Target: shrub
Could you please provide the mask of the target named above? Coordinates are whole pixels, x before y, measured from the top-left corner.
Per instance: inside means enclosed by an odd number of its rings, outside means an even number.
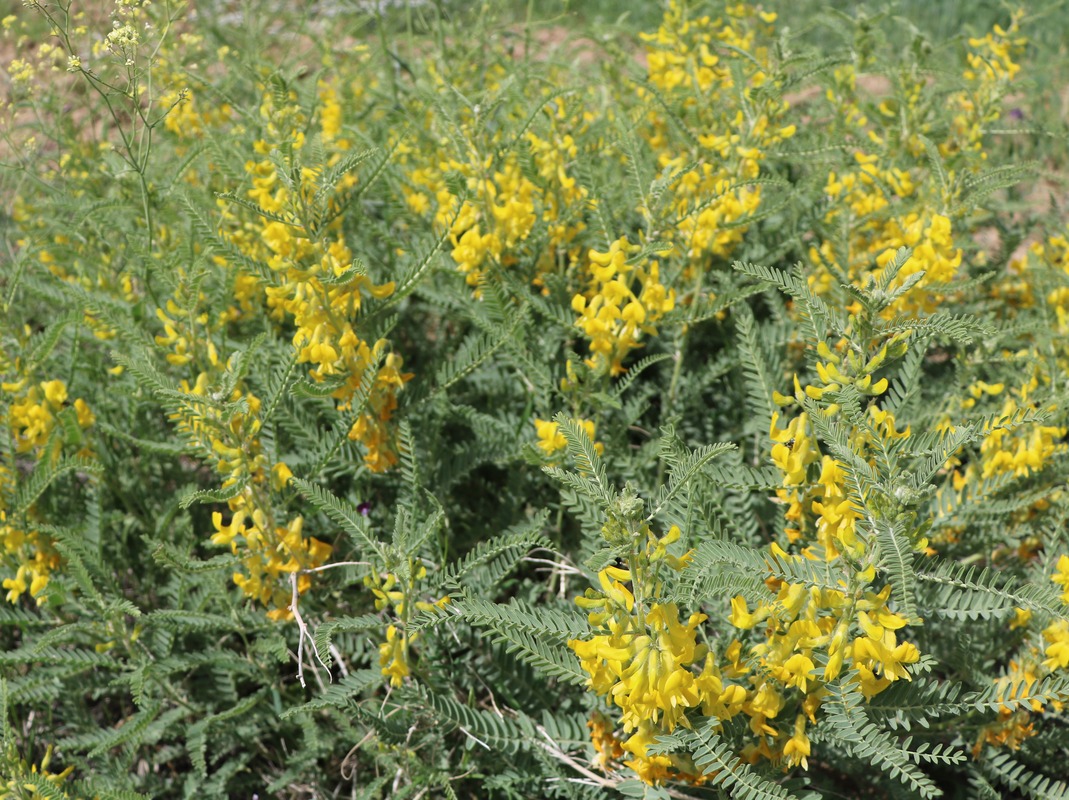
[[[1045,22],[1015,11],[946,43],[893,19],[856,12],[793,32],[771,5],[669,3],[659,24],[637,35],[622,23],[571,30],[499,9],[409,4],[393,13],[331,6],[322,18],[245,2],[223,14],[169,0],[122,0],[111,7],[33,1],[2,24],[18,55],[8,63],[6,260],[0,278],[0,570],[7,602],[0,608],[1,797],[588,797],[613,789],[631,797],[1065,797],[1063,704],[1069,695],[1069,553],[1065,546],[1069,243],[1056,199],[1046,206],[1029,187],[1061,164],[1063,132],[1023,126],[1047,101],[1020,78],[1055,64],[1027,40]]]

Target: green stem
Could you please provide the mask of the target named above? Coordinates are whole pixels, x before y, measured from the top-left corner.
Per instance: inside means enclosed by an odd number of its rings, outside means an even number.
[[[397,65],[393,59],[393,55],[389,49],[386,37],[385,22],[381,6],[378,7],[377,14],[378,30],[380,42],[384,56],[387,58],[388,65],[387,66],[391,81],[391,86],[395,108],[400,108],[400,103],[399,98],[400,92],[397,77]]]
[[[666,423],[669,419],[675,406],[676,398],[690,325],[685,323],[680,333],[674,356],[674,365],[661,417],[662,424]],[[702,290],[705,271],[695,264],[696,272],[695,284],[692,290],[692,303],[697,303]],[[663,460],[659,463],[656,485],[662,485],[666,466]]]
[[[661,421],[666,421],[673,409],[676,399],[676,395],[678,387],[686,344],[690,328],[690,324],[685,324],[682,328],[674,356],[675,363],[669,385],[668,393]],[[696,269],[695,283],[691,293],[692,303],[698,302],[702,292],[705,269]]]

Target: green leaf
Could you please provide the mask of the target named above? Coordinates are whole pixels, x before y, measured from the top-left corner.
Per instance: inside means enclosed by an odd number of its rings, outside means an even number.
[[[738,800],[796,800],[787,789],[759,775],[754,768],[742,761],[728,742],[723,741],[715,730],[720,721],[714,719],[692,730],[678,728],[674,734],[659,736],[656,743],[648,748],[650,753],[668,753],[680,750],[688,751],[707,780],[705,785],[712,787],[722,787]]]
[[[100,464],[86,456],[63,456],[58,462],[52,462],[46,459],[38,462],[28,478],[18,486],[12,505],[16,516],[24,516],[51,484],[62,475],[71,472],[99,473],[102,468]]]
[[[359,555],[362,558],[374,553],[378,558],[380,563],[385,563],[387,559],[383,543],[372,537],[368,520],[359,510],[348,501],[339,498],[317,484],[293,476],[290,481],[312,506],[337,524],[357,543],[363,543],[367,551]]]

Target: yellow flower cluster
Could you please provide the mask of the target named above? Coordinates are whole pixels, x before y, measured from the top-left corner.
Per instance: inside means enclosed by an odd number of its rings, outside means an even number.
[[[786,536],[790,543],[815,540],[829,559],[845,552],[858,557],[864,552],[856,537],[855,523],[859,516],[846,491],[843,465],[828,455],[820,455],[807,413],[802,411],[783,427],[779,427],[780,413],[774,411],[771,422],[772,461],[783,474],[783,486],[777,490],[777,498],[785,504]],[[773,392],[773,402],[788,407],[807,398],[821,399],[825,392],[840,390],[843,386],[852,385],[863,395],[878,396],[887,390],[888,382],[884,377],[873,382],[872,375],[886,360],[891,353],[900,351],[903,345],[899,336],[889,338],[872,358],[863,358],[853,349],[848,350],[844,359],[823,342],[818,345],[818,353],[824,360],[816,364],[820,386],[808,385],[803,388],[795,375],[793,397]],[[910,428],[898,431],[893,413],[872,404],[867,410],[876,435],[889,441],[907,437],[911,434]],[[853,443],[862,449],[871,443],[872,434],[864,429],[854,432]],[[819,461],[820,467],[816,481],[811,480],[809,466]],[[833,415],[839,412],[837,404],[830,403],[822,413]],[[843,338],[836,347],[845,350],[847,343]]]
[[[27,385],[28,381],[24,380],[0,385],[3,392],[12,392],[13,398],[9,412],[9,422],[13,432],[17,453],[40,452],[58,423],[58,415],[66,407],[68,396],[66,384],[61,380],[53,380]],[[96,419],[83,399],[77,397],[72,404],[78,425],[84,429],[92,425]]]
[[[1065,427],[1034,424],[1012,431],[1003,428],[990,431],[981,444],[981,461],[980,474],[984,479],[1001,473],[1010,472],[1017,476],[1026,476],[1040,470],[1057,454],[1066,451],[1066,445],[1061,441],[1069,430]],[[1001,410],[1003,416],[1010,417],[1021,408],[1013,397],[1008,397]]]
[[[830,240],[810,247],[810,260],[815,269],[808,279],[812,289],[821,295],[837,285],[836,273],[846,273],[858,286],[869,277],[878,279],[901,247],[911,247],[912,257],[899,269],[891,289],[911,279],[915,281],[908,292],[896,299],[884,312],[888,318],[897,314],[934,311],[944,297],[932,288],[955,280],[962,261],[962,251],[953,244],[951,220],[947,216],[927,210],[912,211],[901,216],[886,217],[891,204],[915,196],[916,189],[909,172],[895,167],[881,168],[878,157],[857,151],[854,156],[860,168],[844,174],[830,172],[825,190],[833,204],[825,215],[825,222],[830,226],[848,224],[850,232],[844,253],[836,252],[836,247]],[[925,274],[919,279],[912,277],[921,272]]]
[[[182,412],[171,417],[177,429],[212,454],[223,490],[239,484],[245,487],[227,501],[231,517],[225,525],[222,512],[214,512],[211,542],[241,555],[243,571],[233,573],[233,581],[249,597],[271,608],[267,615],[273,619],[289,619],[292,596],[288,575],[297,574],[298,593],[305,592],[312,582],[304,571],[324,564],[332,550],[330,544],[302,535],[303,517],[297,516],[284,523],[277,518],[270,494],[282,492],[291,474],[289,468],[280,461],[269,470],[260,439],[260,400],[242,386],[236,386],[227,401],[244,406],[246,410],[227,413],[215,402],[208,401],[213,394],[211,381],[220,377],[221,369],[211,372],[200,372],[192,386],[183,380],[182,388],[188,399]]]
[[[848,212],[860,220],[886,208],[894,197],[903,198],[913,194],[915,189],[910,173],[895,167],[881,168],[879,156],[856,151],[853,156],[858,166],[856,170],[839,174],[834,171],[830,172],[825,187],[825,192],[830,199],[837,201],[829,211],[826,219],[830,222]],[[894,193],[890,198],[881,188],[885,186]]]
[[[641,35],[647,44],[648,81],[665,101],[677,102],[688,119],[693,116],[694,129],[702,132],[695,147],[673,135],[669,127],[674,124],[661,110],[651,91],[640,87],[639,96],[650,103],[644,135],[663,171],[680,176],[672,182],[673,210],[677,218],[672,230],[660,233],[680,247],[695,265],[708,255],[727,259],[748,230],[744,220],[756,212],[761,200],[761,187],[755,182],[769,150],[796,134],[795,125],[779,126],[778,121],[789,105],[774,94],[753,92],[770,81],[771,57],[766,41],[771,41],[776,15],[743,3],[730,4],[722,17],[691,16],[683,3],[671,0],[657,33]]]
[[[1019,35],[1019,23],[1023,15],[1023,10],[1018,9],[1012,16],[1010,24],[1006,30],[996,24],[991,32],[980,38],[969,38],[968,44],[971,51],[966,55],[970,68],[964,72],[964,77],[971,81],[994,81],[1015,78],[1021,67],[1012,60],[1019,55],[1028,40]]]
[[[785,506],[786,538],[801,548],[801,554],[790,555],[774,542],[770,548],[773,562],[822,560],[843,577],[840,589],[821,588],[769,578],[766,583],[774,595],[751,611],[742,595],[732,599],[731,625],[741,630],[763,630],[765,639],[750,646],[749,655],[756,668],[748,701],[743,707],[756,740],[745,753],[751,758],[785,759],[788,764],[806,766],[811,746],[805,733],[807,721],[814,724],[825,694],[823,683],[837,679],[846,668],[855,671],[861,694],[870,699],[897,680],[911,680],[906,666],[917,662],[921,655],[914,644],[900,640],[897,632],[907,625],[907,619],[889,609],[891,585],[875,588],[876,571],[864,540],[858,534],[859,512],[848,488],[843,464],[820,451],[808,413],[803,411],[780,428],[778,412],[771,417],[772,460],[783,476],[783,485],[776,495]],[[787,406],[806,397],[819,399],[824,391],[849,383],[875,396],[886,389],[886,382],[872,383],[871,374],[898,343],[889,341],[870,359],[860,358],[851,350],[845,359],[822,342],[817,352],[825,360],[817,366],[824,387],[802,386],[795,377],[795,398],[775,394],[775,402]],[[910,430],[898,431],[893,415],[873,404],[869,406],[870,427],[856,431],[850,446],[863,454],[876,436],[888,441],[910,436]],[[790,738],[773,723],[787,705],[798,708]],[[819,413],[830,415],[838,413],[833,403]],[[921,539],[914,546],[923,550],[927,540]],[[789,703],[789,690],[798,690]],[[819,672],[817,662],[826,664]]]
[[[1029,293],[1022,298],[1026,302],[1019,302],[1014,305],[1026,306],[1034,304],[1030,289],[1036,282],[1053,283],[1046,296],[1046,301],[1056,318],[1055,332],[1061,336],[1069,336],[1069,235],[1062,233],[1051,236],[1045,240],[1033,244],[1026,258],[1018,262],[1022,280],[1029,288]],[[1015,300],[1011,279],[1007,279],[993,288],[993,295],[999,299]],[[1058,363],[1063,368],[1069,367],[1069,348],[1059,348]],[[1044,281],[1035,271],[1041,266],[1053,280]]]
[[[411,674],[412,657],[410,647],[417,639],[418,634],[405,634],[404,627],[409,620],[412,607],[427,614],[443,610],[450,599],[447,594],[435,601],[413,599],[419,595],[419,584],[427,575],[426,567],[418,560],[409,558],[402,576],[395,572],[381,573],[373,568],[370,574],[364,578],[364,584],[369,587],[375,598],[374,603],[377,610],[390,608],[399,624],[388,624],[385,640],[379,645],[379,661],[383,676],[388,677],[391,687],[400,687],[404,679]]]
[[[703,131],[700,143],[680,143],[664,115],[651,110],[660,102],[644,88],[637,95],[650,110],[641,132],[665,175],[672,175],[670,220],[656,218],[650,202],[640,209],[650,227],[689,257],[684,273],[695,278],[707,269],[703,255],[728,256],[746,233],[745,218],[755,213],[762,197],[757,180],[766,151],[795,134],[795,127],[776,125],[787,104],[750,93],[767,82],[772,65],[768,48],[775,16],[741,3],[730,6],[724,19],[689,19],[681,3],[672,3],[658,32],[646,37],[649,83],[696,118],[695,127]],[[546,271],[562,271],[584,259],[576,238],[584,231],[590,191],[578,182],[571,165],[579,153],[579,137],[601,118],[590,112],[576,113],[583,100],[553,95],[542,108],[545,130],[526,125],[520,139],[525,149],[504,140],[496,125],[488,136],[477,105],[463,110],[453,137],[442,137],[433,156],[405,145],[398,149],[403,163],[410,165],[404,190],[407,205],[419,215],[434,215],[436,225],[448,232],[454,261],[472,286],[477,286],[488,269],[525,264],[533,268],[528,276],[539,287]],[[628,353],[638,346],[642,333],[655,334],[654,321],[675,306],[675,290],[661,282],[661,262],[626,263],[637,247],[623,238],[612,244],[608,253],[591,251],[578,275],[584,283],[573,302],[581,327],[591,343],[590,365],[619,376]],[[525,259],[525,243],[544,225],[547,242],[538,236],[539,251]],[[505,74],[491,70],[485,81],[488,91],[497,91]],[[519,107],[494,113],[514,113],[519,121],[530,113]],[[598,139],[598,151],[612,153],[612,146]],[[466,194],[462,204],[454,194],[459,184]],[[737,48],[752,54],[752,59],[741,57]],[[569,116],[580,121],[567,128]]]
[[[564,435],[560,430],[559,422],[535,418],[533,422],[536,429],[537,440],[537,447],[547,456],[553,456],[564,451],[567,447],[567,442]],[[584,419],[575,420],[581,427],[587,436],[594,444],[595,450],[600,454],[604,452],[604,445],[596,440],[596,424],[592,420]]]
[[[589,590],[575,601],[588,611],[594,637],[568,642],[589,677],[590,688],[618,709],[623,738],[617,738],[602,715],[591,726],[600,766],[607,769],[620,759],[648,784],[672,779],[701,782],[688,756],[651,755],[648,750],[658,733],[692,725],[696,719],[713,717],[721,721],[745,714],[753,737],[742,753],[750,762],[762,758],[807,767],[811,749],[806,724],[815,723],[825,694],[824,683],[838,678],[845,669],[855,670],[861,692],[870,699],[897,680],[911,680],[906,666],[920,660],[917,648],[897,634],[908,622],[888,608],[891,586],[873,589],[874,568],[853,576],[839,591],[768,579],[773,595],[751,612],[742,596],[733,599],[729,622],[740,631],[763,630],[764,637],[747,648],[738,639],[730,643],[719,658],[699,639],[705,614],[682,615],[675,603],[658,601],[662,586],[655,567],[660,560],[677,569],[687,560],[669,557],[666,549],[680,537],[676,527],[659,540],[646,528],[647,547],[625,567],[607,567],[599,573],[600,591]],[[774,544],[770,555],[777,560],[818,557],[808,548],[805,556],[791,556]],[[792,709],[786,730],[777,724],[787,709]],[[817,651],[826,665],[822,671],[817,668]],[[844,570],[847,564],[835,557],[830,560]]]
[[[965,72],[966,86],[937,102],[948,104],[955,116],[948,132],[933,124],[933,103],[928,85],[916,73],[898,75],[895,96],[881,101],[874,119],[862,112],[856,90],[858,71],[865,59],[836,69],[826,95],[843,136],[868,140],[875,151],[855,150],[856,169],[829,172],[825,192],[830,202],[824,218],[830,237],[810,245],[810,286],[819,294],[837,290],[842,274],[858,286],[879,275],[902,245],[913,249],[913,257],[899,272],[891,289],[923,272],[924,276],[885,310],[886,315],[934,311],[951,290],[948,285],[958,277],[963,251],[954,244],[953,230],[967,205],[960,203],[969,176],[977,172],[987,155],[983,149],[983,131],[1002,115],[1002,102],[1019,68],[1013,60],[1025,44],[1017,28],[1022,14],[1017,12],[1006,30],[996,25],[985,37],[969,40],[969,68]],[[930,165],[929,154],[946,161],[938,170]]]
[[[233,357],[222,362],[213,338],[223,338],[228,312],[214,318],[202,308],[208,299],[202,291],[192,289],[183,270],[174,294],[156,314],[164,330],[154,341],[168,350],[166,361],[177,367],[189,367],[196,377],[180,381],[184,405],[170,417],[178,433],[212,462],[224,491],[236,486],[244,487],[227,501],[231,519],[224,524],[223,512],[213,512],[211,543],[227,547],[242,558],[242,570],[233,574],[234,582],[246,595],[272,609],[267,614],[274,619],[289,619],[292,599],[291,574],[297,574],[298,591],[303,594],[312,582],[304,571],[324,564],[332,550],[330,545],[302,534],[303,518],[298,515],[287,521],[278,518],[272,498],[283,490],[291,474],[284,462],[270,465],[261,445],[261,401],[240,380],[228,396],[221,396],[216,387],[236,365]]]
[[[199,102],[196,93],[186,87],[179,89],[173,89],[161,94],[158,101],[159,105],[168,111],[163,123],[167,130],[180,139],[196,140],[202,137],[207,129],[221,126],[230,121],[234,113],[229,103],[215,105]]]
[[[773,413],[770,435],[775,443],[772,449],[772,460],[784,475],[783,486],[776,491],[778,499],[787,505],[785,516],[788,526],[785,530],[785,534],[790,542],[798,541],[803,535],[804,515],[808,467],[818,459],[819,455],[811,443],[811,439],[807,432],[808,416],[803,411],[783,428],[776,427],[780,414]]]
[[[165,308],[157,308],[156,315],[164,328],[164,333],[155,337],[156,344],[171,350],[165,357],[167,362],[175,366],[184,366],[194,361],[198,342],[203,344],[204,369],[219,367],[218,350],[211,339],[203,336],[198,337],[198,330],[208,334],[209,316],[205,311],[197,314],[187,308],[181,307],[172,297],[165,302]],[[205,299],[203,293],[198,293],[198,302]]]
[[[73,764],[57,773],[51,772],[49,768],[53,757],[53,746],[49,745],[39,763],[30,763],[25,759],[19,757],[14,741],[14,737],[5,737],[5,752],[0,753],[6,766],[12,771],[0,778],[0,800],[19,800],[25,797],[46,796],[27,778],[43,778],[49,786],[48,797],[73,798],[80,796],[68,793],[66,781],[74,770]]]
[[[896,251],[903,246],[911,248],[912,256],[899,270],[891,288],[901,284],[922,271],[925,275],[905,294],[889,306],[885,313],[888,317],[898,313],[935,312],[943,294],[932,290],[933,286],[950,283],[958,277],[957,273],[962,261],[962,250],[953,246],[950,218],[937,213],[921,213],[911,212],[901,219],[889,222],[884,231],[884,240],[875,244],[875,248],[884,248],[876,258],[877,269],[872,273],[875,278],[881,277],[881,272],[895,257]]]
[[[589,192],[568,172],[578,153],[576,141],[564,125],[569,119],[564,98],[556,97],[542,108],[550,130],[544,137],[529,129],[523,136],[534,174],[526,170],[515,147],[497,157],[480,153],[500,150],[503,142],[499,131],[486,142],[474,141],[475,119],[464,120],[460,132],[469,141],[463,158],[447,154],[448,139],[442,142],[437,164],[427,164],[426,154],[410,169],[404,190],[407,206],[417,214],[428,215],[433,209],[436,227],[448,231],[452,258],[470,286],[477,287],[484,274],[496,265],[507,268],[519,264],[526,252],[525,244],[537,226],[544,226],[548,237],[529,277],[539,286],[541,273],[556,268],[558,255],[571,252],[575,238],[586,228],[581,216]],[[449,174],[459,176],[468,198],[461,203],[446,179]],[[415,150],[405,145],[401,151],[406,163]]]
[[[778,17],[774,12],[763,12],[745,3],[736,3],[725,8],[723,17],[714,18],[707,15],[695,18],[688,15],[685,4],[673,0],[669,3],[660,27],[655,34],[641,34],[641,38],[649,43],[647,58],[650,83],[666,92],[681,88],[700,94],[723,93],[735,86],[735,80],[727,64],[723,64],[714,50],[723,45],[746,51],[754,50],[756,34],[751,24],[756,18],[769,27]],[[756,87],[763,85],[768,77],[758,66],[750,77]],[[768,53],[759,49],[755,56],[758,62],[767,61]],[[765,32],[773,32],[771,26]]]
[[[94,424],[95,416],[81,397],[69,404],[66,384],[58,379],[33,383],[25,376],[13,381],[0,383],[0,391],[11,398],[5,419],[0,420],[7,428],[17,453],[29,458],[32,462],[53,462],[58,459],[65,444],[84,444],[79,434],[76,442],[68,442],[70,436],[61,427],[61,415],[67,415],[78,430],[83,431]],[[32,507],[20,516],[8,503],[15,495],[18,477],[15,471],[0,463],[0,560],[5,570],[14,569],[14,575],[3,579],[2,585],[8,602],[15,603],[27,592],[41,604],[52,571],[59,566],[60,558],[47,535],[38,530],[36,512]],[[0,374],[11,371],[18,373],[19,362],[10,363],[0,350]],[[88,449],[83,446],[81,452],[88,455]]]
[[[523,125],[522,132],[510,141],[499,124],[487,125],[482,102],[463,107],[449,130],[418,148],[403,142],[396,150],[408,176],[403,188],[407,207],[447,234],[454,262],[476,291],[485,274],[497,268],[521,268],[533,285],[548,292],[547,273],[573,280],[573,306],[590,347],[589,365],[602,374],[621,375],[629,352],[638,347],[643,334],[656,335],[655,322],[675,306],[676,290],[662,278],[665,262],[632,258],[639,247],[625,236],[610,245],[609,251],[585,250],[580,239],[597,204],[572,165],[584,155],[627,160],[638,157],[596,133],[604,125],[617,126],[616,110],[583,110],[585,101],[597,99],[580,88],[578,98],[545,89],[539,113],[531,118],[530,99],[514,103],[505,90],[507,71],[498,63],[478,78],[494,115]],[[723,18],[691,17],[682,3],[672,2],[657,33],[645,36],[650,88],[638,88],[636,95],[641,104],[636,129],[661,171],[663,187],[652,190],[636,210],[643,216],[645,229],[638,241],[667,241],[686,262],[669,270],[672,280],[678,273],[700,285],[711,255],[726,259],[741,241],[761,201],[761,163],[771,150],[795,134],[795,127],[778,123],[788,106],[773,93],[754,91],[768,83],[775,66],[770,46],[776,16],[743,3],[730,4]],[[659,105],[668,102],[701,133],[695,141],[680,137]],[[444,88],[474,78],[457,65],[448,79],[429,66],[430,78]]]
[[[984,129],[1002,117],[1002,101],[1007,91],[1008,84],[1014,80],[1020,70],[1020,65],[1014,61],[1023,51],[1028,39],[1020,35],[1019,24],[1023,16],[1023,10],[1019,9],[1012,14],[1009,26],[1005,29],[997,24],[985,37],[968,39],[967,59],[969,66],[962,74],[969,85],[967,89],[954,94],[947,100],[949,107],[955,111],[950,139],[940,144],[940,152],[945,156],[962,151],[973,151],[986,160],[982,141]]]
[[[675,306],[675,292],[660,283],[659,261],[635,258],[642,248],[623,237],[611,243],[608,252],[588,251],[589,289],[572,297],[572,309],[579,315],[577,323],[590,342],[591,357],[586,360],[587,365],[600,372],[607,371],[614,376],[625,372],[623,362],[629,352],[641,346],[641,334],[656,335],[655,323]]]
[[[691,760],[683,755],[652,755],[647,751],[659,732],[692,726],[686,715],[689,709],[702,709],[702,714],[728,718],[741,710],[741,698],[746,694],[737,687],[725,687],[708,646],[697,642],[698,625],[707,618],[704,614],[692,614],[683,622],[676,604],[655,601],[659,585],[654,573],[660,562],[678,570],[686,561],[668,555],[667,548],[681,537],[680,528],[674,527],[660,539],[646,527],[646,546],[629,568],[607,567],[599,573],[600,592],[589,590],[575,601],[589,612],[590,625],[600,632],[589,640],[572,639],[569,643],[589,677],[590,688],[620,709],[620,721],[627,738],[621,742],[606,732],[604,725],[591,729],[605,754],[614,752],[631,755],[624,763],[649,784],[672,778],[702,782]],[[632,581],[635,592],[626,587]]]
[[[846,667],[857,671],[860,690],[870,699],[898,679],[911,680],[904,666],[920,659],[918,649],[909,642],[898,642],[895,631],[905,626],[907,621],[887,609],[891,586],[876,592],[866,589],[872,574],[860,576],[851,592],[780,582],[776,597],[750,612],[744,598],[737,596],[732,601],[731,623],[742,631],[764,624],[767,640],[754,645],[750,651],[760,668],[755,679],[754,698],[762,701],[743,707],[751,719],[751,731],[760,738],[755,751],[766,758],[786,756],[791,764],[802,764],[809,751],[807,742],[798,741],[789,748],[781,732],[769,724],[786,704],[782,692],[795,687],[802,695],[803,722],[795,721],[795,736],[804,731],[804,718],[814,723],[825,693],[822,683],[836,679]],[[827,663],[820,675],[813,657],[818,649],[826,651]],[[773,544],[773,554],[780,559],[803,558],[790,556]]]
[[[264,289],[269,314],[280,322],[291,317],[296,330],[292,340],[297,352],[297,363],[309,365],[312,380],[330,383],[338,411],[350,410],[354,396],[370,387],[368,407],[352,422],[348,436],[366,448],[365,463],[373,471],[383,471],[397,462],[397,453],[388,425],[397,404],[397,393],[412,375],[402,371],[402,356],[390,351],[386,339],[371,343],[362,338],[356,324],[366,294],[379,300],[393,294],[393,282],[376,285],[364,273],[345,242],[337,212],[344,193],[355,187],[357,178],[349,172],[333,188],[320,186],[323,168],[300,168],[292,178],[280,176],[275,162],[268,158],[245,164],[253,184],[247,195],[266,213],[250,226],[240,226],[229,239],[248,256],[267,263],[273,278]],[[266,93],[261,108],[270,140],[289,143],[299,153],[304,143],[303,114],[296,105],[277,106],[272,93]],[[333,151],[325,166],[336,164],[351,144],[341,137],[340,108],[335,89],[325,83],[319,84],[321,141]],[[255,149],[265,155],[272,149],[267,140],[259,140]],[[316,210],[314,198],[327,190],[325,207]],[[245,276],[243,303],[254,290]]]
[[[297,592],[302,595],[312,584],[306,571],[324,564],[332,552],[332,546],[315,538],[302,536],[303,517],[297,515],[284,525],[277,524],[258,504],[257,490],[250,490],[227,502],[233,513],[229,523],[224,526],[221,512],[213,512],[212,520],[216,533],[210,538],[213,544],[230,546],[232,553],[241,553],[244,572],[233,573],[233,581],[247,596],[273,608],[268,613],[268,617],[275,620],[289,619],[292,615],[292,593],[287,576],[297,573]]]
[[[39,603],[43,601],[42,591],[47,587],[50,573],[59,566],[59,556],[47,543],[45,537],[32,527],[25,531],[22,526],[16,526],[8,518],[8,510],[0,508],[0,538],[3,542],[5,567],[8,563],[17,564],[14,576],[3,580],[2,585],[6,593],[5,598],[10,603],[17,603],[20,597],[28,591],[30,596],[36,598]]]
[[[1032,714],[1044,712],[1048,705],[1034,696],[1033,688],[1040,680],[1057,671],[1069,670],[1069,621],[1063,618],[1051,622],[1041,633],[1043,645],[1027,644],[1017,658],[1011,659],[1001,676],[994,681],[999,690],[1000,708],[998,718],[981,728],[973,749],[973,757],[979,757],[984,744],[1016,750],[1028,738],[1036,733],[1031,720]],[[1063,589],[1061,600],[1069,608],[1069,555],[1062,555],[1058,559],[1051,580]],[[1032,611],[1018,608],[1010,629],[1027,629],[1032,619]],[[1049,704],[1051,712],[1061,714],[1064,710],[1064,702],[1050,699]],[[1007,706],[1005,701],[1020,700],[1030,698],[1023,709],[1020,705]]]
[[[1028,423],[1016,427],[994,426],[984,437],[980,445],[980,458],[962,466],[962,458],[955,456],[949,459],[946,466],[951,473],[953,491],[960,493],[980,481],[1007,474],[1023,478],[1038,472],[1067,448],[1062,440],[1069,429],[1064,426]],[[998,416],[1005,419],[1011,419],[1022,411],[1039,411],[1031,396],[1039,386],[1039,377],[1034,375],[1018,387],[1007,390],[1003,383],[989,384],[984,381],[977,381],[967,388],[968,396],[959,402],[963,409],[983,408],[987,400],[1005,394]],[[1041,498],[1037,503],[1037,508],[1046,506],[1046,500]]]
[[[1006,419],[1030,412],[1041,413],[1059,410],[1053,406],[1042,406],[1037,397],[1052,387],[1057,379],[1052,377],[1069,369],[1069,348],[1063,343],[1069,331],[1069,238],[1059,233],[1034,243],[1010,262],[1009,268],[992,283],[990,296],[1009,317],[1021,310],[1045,303],[1051,322],[1049,343],[1027,342],[1017,350],[1003,349],[1000,356],[1006,363],[1028,365],[1013,383],[976,380],[965,388],[964,396],[957,400],[961,408]],[[946,468],[952,478],[950,486],[940,490],[941,494],[976,492],[988,481],[1029,478],[1037,475],[1054,463],[1067,446],[1064,440],[1068,429],[1064,424],[1036,421],[1014,426],[993,426],[980,443],[979,453],[970,456],[959,453],[947,461]],[[1011,524],[1028,523],[1037,515],[1054,506],[1064,493],[1062,485],[1054,484],[1036,496],[1033,502],[1010,517]],[[1024,560],[1034,560],[1043,546],[1042,540],[1031,533],[1021,539],[1016,555]]]

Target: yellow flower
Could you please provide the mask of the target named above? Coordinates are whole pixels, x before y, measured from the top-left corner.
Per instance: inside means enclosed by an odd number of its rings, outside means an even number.
[[[1050,580],[1064,588],[1061,597],[1063,603],[1069,604],[1069,555],[1064,554],[1060,556],[1056,566],[1056,571]]]
[[[538,440],[537,445],[548,457],[566,449],[567,441],[557,422],[535,418],[534,423]],[[604,444],[595,441],[596,433],[596,425],[592,420],[584,419],[576,419],[575,421],[582,429],[586,435],[593,443],[595,450],[600,454],[604,452]]]
[[[283,462],[278,462],[272,467],[271,476],[272,487],[277,491],[285,489],[289,481],[293,477],[291,469]]]
[[[407,658],[407,637],[400,633],[395,626],[391,625],[386,630],[386,639],[379,647],[379,660],[383,675],[389,677],[391,686],[400,687],[405,677],[409,676],[411,671]]]
[[[539,441],[536,445],[548,456],[567,448],[567,442],[564,435],[559,431],[559,423],[536,418],[534,423]]]
[[[762,607],[758,609],[752,614],[749,612],[747,602],[743,596],[739,595],[732,598],[731,602],[732,612],[729,618],[730,623],[735,627],[744,630],[752,629],[757,624],[769,615],[769,607]]]
[[[65,384],[59,380],[52,380],[40,384],[47,400],[53,407],[57,409],[65,403],[67,399],[67,392]]]
[[[657,332],[653,324],[674,307],[675,294],[660,283],[659,266],[656,261],[628,264],[628,257],[642,249],[622,237],[611,244],[608,252],[588,251],[590,286],[586,293],[573,296],[571,306],[578,315],[576,323],[590,341],[591,356],[586,362],[594,369],[608,369],[613,376],[624,372],[623,361],[630,351],[641,346],[642,334]],[[642,285],[638,295],[636,284]]]
[[[905,625],[905,621],[896,615],[886,612],[875,612],[875,619],[867,611],[858,611],[858,621],[865,635],[854,640],[853,645],[854,664],[861,676],[861,688],[866,697],[871,697],[892,682],[899,679],[912,680],[903,665],[918,662],[920,655],[914,644],[908,642],[898,643],[894,630]],[[881,678],[875,678],[878,670]]]
[[[1043,632],[1043,637],[1049,644],[1045,652],[1046,658],[1042,664],[1050,670],[1069,668],[1069,622],[1063,619],[1049,625]]]
[[[777,736],[778,732],[767,724],[768,720],[775,718],[784,705],[784,699],[769,681],[761,680],[753,695],[744,706],[744,710],[750,717],[750,729],[756,735],[767,734],[771,736]]]
[[[1032,612],[1030,609],[1016,608],[1014,618],[1011,622],[1010,625],[1011,630],[1014,629],[1026,627],[1032,618]]]
[[[807,758],[811,753],[810,741],[805,733],[806,725],[805,715],[800,714],[796,716],[794,732],[790,739],[784,744],[783,754],[791,765],[801,765],[803,769],[808,770],[808,762]]]
[[[607,718],[601,713],[593,712],[587,723],[596,754],[595,759],[598,767],[603,771],[609,771],[611,764],[623,758],[625,752],[620,742],[616,737]]]
[[[15,576],[4,580],[2,584],[3,588],[8,590],[6,598],[9,603],[14,603],[18,601],[19,596],[27,590],[28,586],[26,579],[27,568],[26,565],[20,565]]]
[[[807,656],[801,653],[794,653],[777,672],[777,676],[788,686],[795,686],[804,693],[807,689],[807,682],[816,668],[812,660]]]

